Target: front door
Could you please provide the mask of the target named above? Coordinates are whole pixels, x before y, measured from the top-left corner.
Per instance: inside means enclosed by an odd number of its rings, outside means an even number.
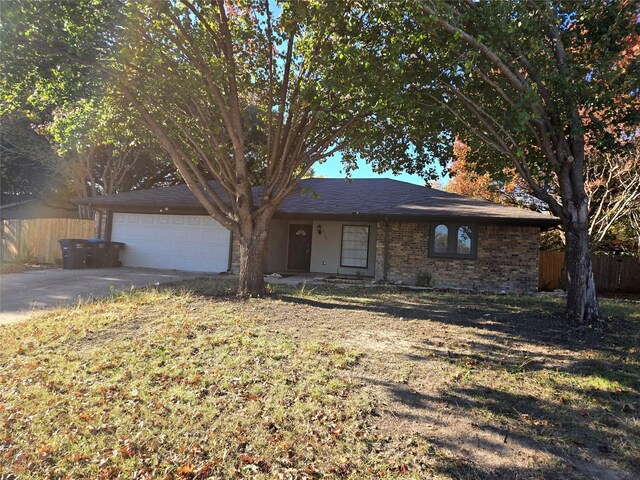
[[[311,244],[312,240],[312,225],[300,224],[291,224],[289,234],[288,260],[287,267],[289,270],[310,271]]]

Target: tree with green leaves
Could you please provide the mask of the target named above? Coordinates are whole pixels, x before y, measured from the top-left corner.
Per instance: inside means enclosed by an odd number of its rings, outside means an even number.
[[[135,111],[137,121],[148,129],[169,156],[194,195],[213,218],[233,232],[240,245],[240,296],[264,294],[263,268],[268,224],[281,202],[298,187],[298,182],[312,165],[345,148],[356,134],[353,126],[365,115],[370,101],[354,86],[367,59],[358,54],[361,47],[348,32],[358,32],[361,18],[348,1],[325,0],[309,1],[238,0],[234,2],[194,0],[91,0],[62,3],[63,9],[33,12],[34,1],[16,0],[19,7],[9,17],[20,26],[13,30],[22,50],[35,47],[44,60],[84,63],[126,105]],[[50,24],[60,29],[54,36]],[[83,19],[82,9],[89,10]]]
[[[85,199],[97,196],[145,188],[175,184],[178,179],[173,164],[155,142],[149,141],[148,136],[133,122],[131,111],[113,103],[114,98],[106,97],[101,99],[80,100],[54,113],[53,119],[46,127],[46,135],[56,150],[57,156],[49,165],[51,170],[67,184],[76,197]],[[83,218],[93,218],[94,213],[90,205],[79,205]]]
[[[21,112],[8,112],[0,116],[0,186],[2,193],[17,194],[31,194],[50,189],[55,182],[55,175],[48,166],[55,160],[55,153],[46,139],[35,131],[29,118]]]
[[[348,50],[355,48],[341,35],[343,16],[339,14],[348,9],[349,2],[325,2],[249,0],[230,3],[219,0],[213,2],[151,0],[131,3],[127,6],[128,21],[122,48],[105,67],[116,87],[170,156],[191,191],[212,217],[234,233],[240,245],[240,271],[239,294],[243,296],[263,295],[264,291],[263,269],[269,223],[281,202],[298,187],[298,182],[313,164],[344,148],[350,131],[360,117],[366,100],[352,88],[351,77],[356,75],[355,65],[347,63],[355,56]],[[209,178],[215,179],[216,187],[210,186]],[[260,185],[255,196],[252,187]]]
[[[0,10],[0,63],[2,70],[0,81],[0,115],[12,111],[20,111],[29,115],[35,124],[50,122],[55,111],[79,101],[99,97],[105,92],[105,75],[96,65],[97,56],[105,56],[112,52],[117,41],[122,23],[122,0],[50,0],[45,3],[37,0],[13,0],[2,3]]]
[[[0,89],[0,118],[3,191],[16,190],[31,194],[81,197],[147,187],[175,182],[174,168],[147,139],[148,133],[142,132],[132,123],[129,111],[111,100],[106,76],[95,63],[97,51],[103,55],[112,51],[122,19],[122,3],[118,0],[78,1],[51,1],[44,10],[40,1],[18,1],[6,2],[0,10],[0,41],[2,45]],[[93,218],[89,208],[82,207],[87,218]]]
[[[505,173],[511,168],[525,181],[530,194],[544,202],[552,213],[560,218],[566,238],[568,281],[567,318],[573,324],[589,323],[598,318],[599,312],[589,254],[589,198],[585,189],[586,145],[596,145],[600,151],[614,152],[623,146],[629,136],[637,134],[639,103],[638,55],[628,55],[638,37],[638,11],[633,2],[624,0],[600,2],[503,0],[498,2],[463,0],[423,0],[372,6],[370,14],[381,32],[379,50],[399,60],[387,77],[394,77],[397,99],[387,110],[388,123],[401,127],[414,145],[443,142],[446,148],[432,149],[430,157],[420,158],[408,166],[416,171],[437,159],[445,165],[456,137],[470,147],[469,158],[480,171],[489,173],[500,182],[506,180]],[[363,152],[378,156],[380,164],[385,165],[384,153],[374,135],[361,144]]]

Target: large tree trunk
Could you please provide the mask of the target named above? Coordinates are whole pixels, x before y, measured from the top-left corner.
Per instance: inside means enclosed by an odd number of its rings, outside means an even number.
[[[264,268],[267,240],[267,229],[266,225],[252,225],[249,223],[241,228],[240,236],[239,240],[240,244],[240,262],[238,295],[241,297],[257,297],[264,296],[265,292],[264,273]]]
[[[572,208],[569,221],[565,222],[566,244],[566,255],[565,262],[567,270],[567,320],[574,325],[592,324],[599,316],[599,312],[589,247],[588,218],[588,205],[586,201],[576,207]]]

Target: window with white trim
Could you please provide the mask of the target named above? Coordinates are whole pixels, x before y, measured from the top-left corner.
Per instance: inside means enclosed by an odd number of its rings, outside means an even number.
[[[341,267],[368,268],[369,232],[369,226],[363,225],[343,225],[342,230],[341,261]]]

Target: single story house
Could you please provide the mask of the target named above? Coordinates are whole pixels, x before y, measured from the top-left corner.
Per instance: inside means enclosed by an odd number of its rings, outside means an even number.
[[[426,279],[434,286],[496,291],[524,292],[537,290],[539,239],[540,230],[559,224],[558,219],[549,215],[462,196],[391,179],[352,179],[315,178],[302,180],[299,189],[284,200],[269,228],[265,272],[309,272],[339,275],[356,275],[394,283],[415,284],[418,278]],[[239,244],[232,234],[208,215],[185,185],[167,187],[95,197],[88,200],[93,207],[106,212],[105,239],[126,243],[122,259],[124,266],[162,268],[208,272],[239,271]],[[259,200],[261,187],[254,187],[255,198]],[[212,181],[211,186],[223,195],[221,188]]]

